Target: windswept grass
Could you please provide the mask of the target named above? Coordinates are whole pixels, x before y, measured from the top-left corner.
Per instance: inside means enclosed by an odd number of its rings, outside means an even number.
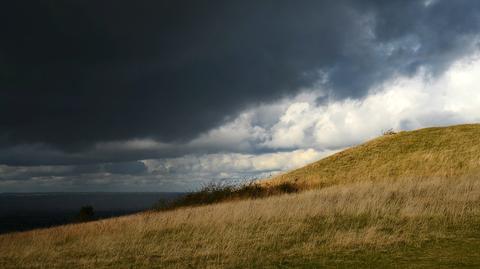
[[[305,167],[277,177],[266,182],[234,187],[208,187],[163,207],[161,211],[153,211],[131,216],[19,233],[0,235],[0,268],[250,268],[318,268],[324,267],[371,268],[480,268],[480,125],[462,125],[445,128],[432,128],[409,132],[392,133],[337,154]]]
[[[443,268],[469,266],[473,268],[480,266],[480,183],[477,178],[460,178],[456,179],[406,180],[375,182],[367,181],[335,186],[293,194],[250,200],[236,201],[191,208],[183,208],[162,212],[152,212],[108,220],[0,236],[0,268],[248,268],[274,268],[293,267],[316,268],[323,266],[369,267],[403,267],[413,263],[431,268]]]

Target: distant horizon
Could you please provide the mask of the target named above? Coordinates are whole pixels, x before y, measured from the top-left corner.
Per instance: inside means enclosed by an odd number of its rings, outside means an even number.
[[[28,230],[66,224],[71,223],[81,207],[89,205],[93,207],[94,217],[101,219],[131,214],[151,209],[161,200],[170,200],[181,196],[185,193],[168,193],[164,192],[136,193],[107,193],[103,192],[81,193],[75,192],[72,193],[0,193],[0,233]]]

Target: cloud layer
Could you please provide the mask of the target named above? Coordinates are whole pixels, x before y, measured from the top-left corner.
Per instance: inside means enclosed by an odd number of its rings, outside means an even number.
[[[378,135],[385,129],[407,130],[427,126],[480,121],[480,63],[478,56],[480,25],[480,2],[469,0],[383,0],[263,1],[134,1],[87,1],[11,1],[0,8],[0,154],[0,191],[82,190],[186,190],[210,180],[239,180],[265,176],[294,168]]]
[[[265,104],[245,110],[227,123],[202,134],[189,142],[173,144],[162,143],[149,139],[137,139],[121,142],[97,144],[89,154],[106,157],[97,163],[50,165],[0,165],[0,187],[4,190],[16,191],[28,189],[43,190],[137,190],[149,191],[154,190],[191,190],[208,181],[239,181],[268,176],[304,165],[347,147],[380,135],[382,131],[392,128],[399,131],[439,125],[480,122],[480,56],[473,55],[457,61],[439,77],[433,77],[427,72],[420,70],[413,76],[396,77],[372,89],[366,97],[359,99],[332,100],[319,103],[315,101],[326,91],[320,88],[310,88],[292,98],[285,98],[273,103]],[[168,156],[116,162],[108,162],[109,156],[134,156],[136,151],[140,155],[162,156],[168,148],[180,152],[177,157]],[[46,151],[40,150],[38,155]]]
[[[369,89],[397,75],[413,75],[421,68],[435,75],[440,74],[453,61],[477,48],[480,2],[467,0],[449,1],[424,1],[416,0],[382,1],[370,0],[362,1],[344,0],[304,1],[300,4],[292,1],[141,1],[133,3],[120,1],[66,1],[51,3],[34,1],[10,2],[0,10],[0,29],[3,34],[0,47],[0,144],[2,148],[30,144],[70,153],[88,152],[95,144],[136,139],[150,139],[167,143],[182,143],[223,124],[250,107],[275,101],[287,96],[294,96],[304,89],[323,85],[326,91],[319,101],[329,98],[337,100],[365,97]],[[69,158],[64,161],[78,162],[80,158]]]

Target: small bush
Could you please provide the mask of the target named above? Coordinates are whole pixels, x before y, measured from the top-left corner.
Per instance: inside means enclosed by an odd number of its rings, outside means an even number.
[[[80,208],[79,212],[74,219],[74,222],[85,222],[89,221],[94,220],[94,211],[93,206],[88,205]]]
[[[384,130],[382,131],[382,135],[386,136],[390,135],[394,135],[397,133],[392,129],[394,128],[389,128],[391,129]]]

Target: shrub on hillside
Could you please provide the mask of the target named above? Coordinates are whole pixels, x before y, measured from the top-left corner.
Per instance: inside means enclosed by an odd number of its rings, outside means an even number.
[[[268,186],[262,185],[256,182],[249,182],[249,183],[237,185],[227,185],[219,183],[211,183],[203,187],[198,191],[189,193],[175,200],[169,202],[162,200],[158,202],[154,207],[155,210],[167,210],[181,207],[203,205],[227,201],[246,199],[256,199],[276,195],[294,193],[298,192],[300,188],[297,184],[286,182],[276,185]]]
[[[394,135],[397,133],[392,129],[394,128],[389,128],[391,129],[384,130],[382,131],[382,135],[386,136],[390,135]]]
[[[74,221],[75,222],[85,222],[89,221],[94,220],[94,211],[93,206],[89,205],[87,205],[81,207],[77,215],[75,216]]]

